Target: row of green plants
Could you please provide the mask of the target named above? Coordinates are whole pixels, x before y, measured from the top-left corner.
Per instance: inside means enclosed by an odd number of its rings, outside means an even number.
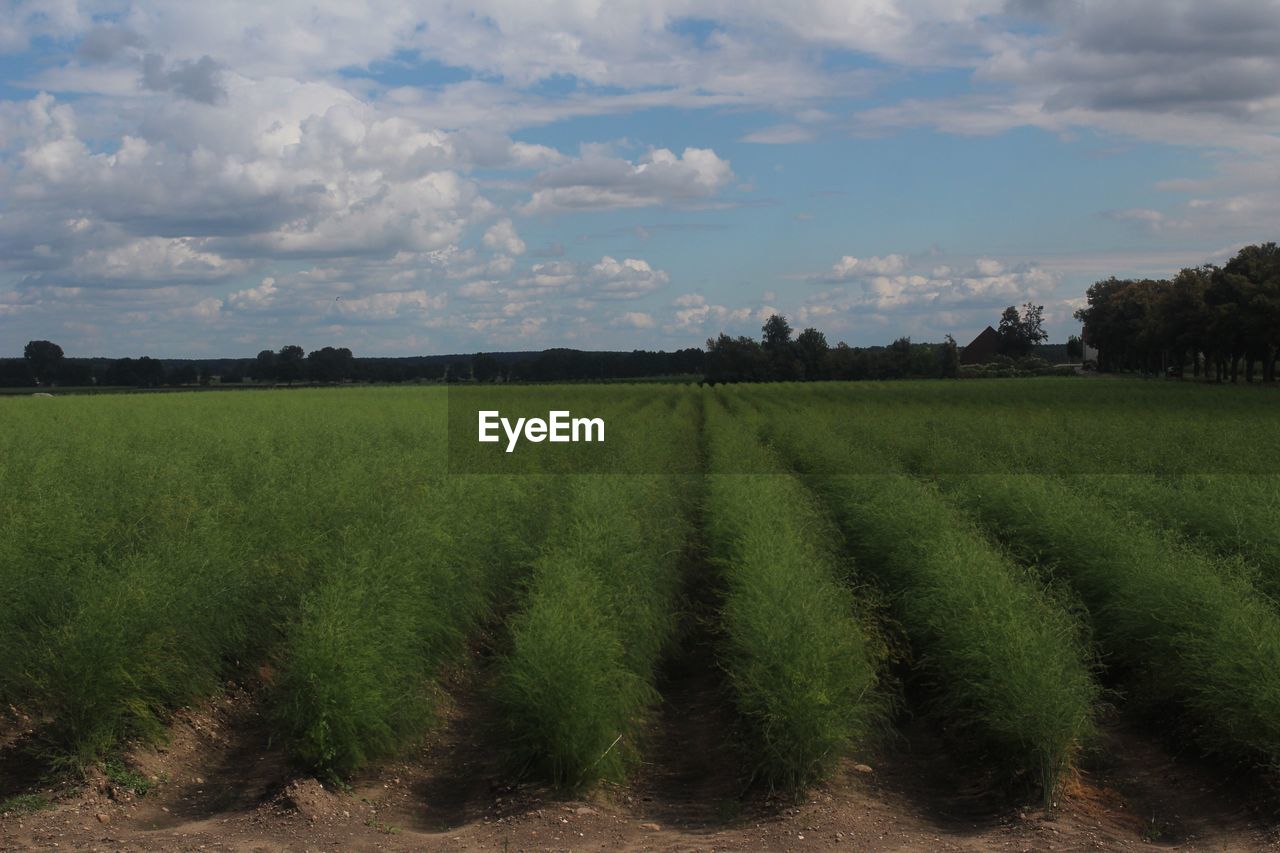
[[[455,664],[492,613],[509,601],[529,565],[557,495],[557,484],[546,476],[476,477],[439,480],[423,490],[423,500],[398,504],[375,522],[344,530],[342,539],[319,561],[316,584],[304,593],[286,628],[278,653],[279,667],[269,691],[273,720],[298,763],[332,778],[343,778],[373,759],[389,755],[429,730],[441,691],[436,681],[447,665]]]
[[[927,692],[926,704],[959,743],[973,744],[1010,779],[1023,779],[1049,800],[1093,733],[1098,690],[1083,628],[1054,592],[993,547],[965,514],[951,506],[936,490],[899,472],[896,466],[840,427],[847,420],[842,413],[801,424],[791,415],[798,397],[743,392],[734,414],[758,420],[758,428],[822,495],[858,565],[884,588],[892,613],[909,643],[918,680]],[[869,474],[842,474],[850,463]]]
[[[1179,709],[1189,732],[1208,750],[1269,764],[1280,762],[1280,614],[1245,574],[1125,513],[1099,511],[1063,482],[1037,475],[975,475],[945,479],[943,486],[967,506],[1027,564],[1039,566],[1070,583],[1084,601],[1110,677],[1125,687],[1130,700],[1165,718],[1169,708]]]
[[[1206,474],[1201,473],[1163,477],[1124,475],[1096,475],[1067,478],[1064,482],[1076,489],[1080,501],[1120,513],[1130,513],[1174,533],[1201,548],[1222,557],[1231,570],[1245,572],[1259,590],[1280,603],[1280,529],[1275,522],[1280,516],[1280,494],[1275,476]]]
[[[267,705],[298,763],[331,774],[346,772],[419,732],[430,709],[430,683],[439,664],[457,652],[491,601],[503,594],[536,538],[539,509],[550,506],[546,477],[474,478],[468,483],[444,478],[444,399],[398,391],[360,390],[338,397],[320,392],[213,399],[199,395],[10,401],[0,446],[0,700],[36,721],[32,746],[56,764],[79,768],[101,760],[127,741],[160,737],[173,710],[219,692],[228,679],[264,683]]]
[[[697,475],[583,473],[570,475],[569,495],[536,559],[518,611],[509,620],[509,648],[501,665],[495,689],[506,731],[506,746],[519,771],[534,772],[563,789],[581,789],[602,779],[621,780],[637,760],[643,735],[658,698],[654,684],[659,663],[676,632],[682,567],[692,531],[690,522],[698,481]],[[641,410],[630,412],[634,424],[608,449],[622,469],[695,470],[701,410],[695,389],[667,390]]]
[[[721,656],[735,705],[748,727],[748,745],[758,775],[774,786],[797,790],[829,776],[841,758],[871,743],[887,723],[888,698],[879,684],[888,649],[877,628],[865,587],[855,598],[852,565],[842,554],[840,536],[813,496],[741,421],[731,416],[717,397],[707,402],[706,436],[708,469],[705,519],[709,550],[721,577]]]
[[[981,442],[905,442],[892,421],[847,421],[831,425],[895,464],[906,464],[927,487],[935,486],[950,497],[955,507],[971,515],[1023,565],[1070,588],[1083,607],[1109,683],[1121,691],[1130,705],[1157,717],[1164,725],[1179,725],[1207,751],[1270,766],[1280,761],[1280,614],[1266,592],[1275,588],[1272,524],[1261,514],[1276,502],[1275,478],[1219,475],[1122,476],[1090,474],[1058,476],[1018,472],[1015,449],[1025,436],[992,430]],[[1127,441],[1141,442],[1139,431],[1118,435],[1114,452],[1123,453]],[[1046,448],[1051,464],[1065,463],[1069,456],[1061,449]]]

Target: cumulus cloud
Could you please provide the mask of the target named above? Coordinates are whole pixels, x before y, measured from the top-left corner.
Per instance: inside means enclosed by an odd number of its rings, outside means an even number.
[[[164,318],[246,324],[235,339],[256,340],[270,325],[385,323],[381,341],[426,342],[415,334],[449,321],[497,336],[555,331],[572,339],[645,315],[666,331],[745,322],[776,303],[801,319],[837,323],[854,312],[883,319],[926,306],[944,314],[1051,292],[1058,272],[1008,259],[845,255],[820,272],[792,276],[813,283],[796,305],[784,293],[747,307],[710,289],[684,303],[610,314],[604,300],[649,298],[680,278],[635,257],[630,237],[585,261],[568,260],[575,235],[541,233],[547,220],[515,227],[519,215],[655,207],[715,208],[760,182],[755,175],[736,176],[720,142],[695,121],[673,131],[679,144],[634,154],[653,140],[624,129],[614,147],[585,144],[573,155],[511,135],[565,119],[706,108],[756,117],[741,140],[774,145],[805,142],[836,131],[880,134],[915,125],[974,135],[1030,126],[1065,134],[1081,128],[1222,151],[1204,175],[1172,176],[1158,186],[1170,199],[1100,214],[1166,239],[1191,232],[1228,246],[1280,228],[1280,53],[1280,7],[1267,2],[965,0],[921,3],[904,0],[802,0],[788,5],[665,0],[600,11],[590,4],[370,0],[359,7],[295,1],[173,5],[146,0],[11,0],[0,13],[0,52],[38,51],[38,63],[23,55],[9,82],[25,95],[0,102],[0,315],[49,324],[70,308],[138,319],[127,334],[155,334]],[[895,89],[849,118],[849,103],[881,83],[942,68],[972,76],[976,86],[944,98],[899,99]],[[456,82],[401,86],[387,63],[410,71],[444,65]],[[656,234],[667,224],[603,223],[585,241]],[[397,317],[413,330],[389,334]]]
[[[891,254],[881,257],[875,256],[863,258],[847,255],[841,257],[826,274],[818,277],[821,281],[842,281],[873,274],[891,274],[901,272],[905,263],[904,257],[897,254]]]
[[[656,321],[651,314],[644,312],[625,312],[614,319],[613,325],[623,327],[635,329],[653,329],[656,325]]]
[[[810,296],[799,306],[801,320],[869,308],[881,312],[905,309],[953,310],[968,307],[988,310],[997,303],[1044,297],[1054,291],[1061,279],[1059,274],[1032,263],[1010,264],[992,257],[979,257],[942,265],[928,258],[915,261],[906,255],[891,254],[863,259],[845,255],[826,273],[807,279],[849,286],[830,289]]]
[[[688,203],[711,198],[732,181],[734,176],[728,161],[720,158],[713,150],[689,147],[678,155],[667,149],[653,149],[634,162],[591,150],[585,151],[582,157],[539,174],[534,180],[535,190],[531,198],[521,209],[521,213],[532,214],[581,209],[647,207],[661,204]]]
[[[108,249],[93,249],[78,255],[74,262],[74,278],[81,280],[103,279],[108,281],[143,282],[202,281],[222,279],[245,272],[249,265],[243,261],[224,258],[218,254],[202,250],[199,241],[188,239],[175,239],[149,237],[139,239]]]
[[[674,302],[672,329],[688,333],[717,333],[730,324],[740,324],[752,316],[751,307],[731,307],[710,303],[703,294],[693,293],[680,295]]]
[[[432,294],[422,290],[372,293],[352,299],[334,300],[332,314],[348,320],[374,321],[398,319],[406,315],[423,314],[443,309],[447,303],[447,295],[442,293]]]
[[[526,274],[501,287],[470,288],[470,293],[486,297],[496,292],[509,294],[519,292],[529,295],[556,296],[573,296],[590,301],[601,300],[629,300],[636,299],[665,287],[670,279],[668,272],[653,268],[646,260],[631,258],[618,259],[605,255],[597,263],[587,264],[565,260],[548,261],[532,265]]]
[[[224,67],[206,54],[195,61],[181,60],[169,66],[160,54],[150,53],[143,56],[141,85],[150,90],[160,92],[171,91],[185,98],[205,104],[217,104],[225,100],[227,92],[219,80]]]
[[[276,285],[276,281],[274,277],[269,276],[264,278],[258,286],[233,293],[229,299],[230,303],[234,308],[249,310],[265,308],[273,305],[280,292]]]
[[[526,249],[524,241],[520,239],[513,224],[510,219],[502,219],[490,227],[483,236],[482,243],[486,248],[513,256],[522,255]]]

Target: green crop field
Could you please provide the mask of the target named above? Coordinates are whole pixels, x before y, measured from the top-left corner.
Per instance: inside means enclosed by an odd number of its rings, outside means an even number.
[[[735,721],[717,731],[756,784],[799,793],[892,741],[904,719],[924,719],[941,731],[949,753],[1029,801],[1051,801],[1115,716],[1175,736],[1234,768],[1280,766],[1280,398],[1269,389],[1192,386],[1161,381],[1048,380],[715,386],[652,383],[446,391],[443,387],[0,399],[0,700],[9,751],[20,750],[57,772],[79,773],[164,739],[176,712],[205,704],[234,685],[247,690],[292,766],[339,784],[431,736],[461,672],[483,668],[476,690],[497,723],[482,732],[510,779],[538,779],[568,793],[627,782],[657,749],[668,665],[690,655],[691,631],[711,647],[700,678]],[[610,430],[603,444],[504,448],[475,442],[473,410],[483,402],[505,410],[548,406],[602,417]]]

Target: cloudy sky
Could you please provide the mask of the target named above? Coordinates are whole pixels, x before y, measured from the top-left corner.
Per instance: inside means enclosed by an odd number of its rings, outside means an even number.
[[[1276,0],[643,0],[479,0],[475,2],[8,0],[0,4],[0,356],[17,355],[28,338],[52,338],[71,355],[248,356],[265,347],[346,345],[362,356],[554,347],[618,349],[694,346],[720,331],[757,334],[763,316],[776,310],[854,345],[973,336],[1009,303],[1042,302],[1056,341],[1076,329],[1069,316],[1091,281],[1110,275],[1159,275],[1226,256],[1243,243],[1280,238],[1280,9]]]

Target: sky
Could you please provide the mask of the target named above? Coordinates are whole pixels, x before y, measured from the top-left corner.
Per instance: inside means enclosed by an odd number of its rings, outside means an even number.
[[[288,344],[349,347],[359,356],[543,349],[680,349],[724,332],[756,336],[772,312],[854,346],[973,337],[1009,304],[1042,304],[1051,341],[1079,331],[1072,315],[1092,282],[1110,276],[1168,276],[1183,267],[1223,261],[1242,245],[1280,238],[1280,9],[1277,0],[625,0],[478,0],[471,2],[8,0],[0,4],[0,356],[17,356],[28,339],[53,339],[71,356],[242,357]]]

